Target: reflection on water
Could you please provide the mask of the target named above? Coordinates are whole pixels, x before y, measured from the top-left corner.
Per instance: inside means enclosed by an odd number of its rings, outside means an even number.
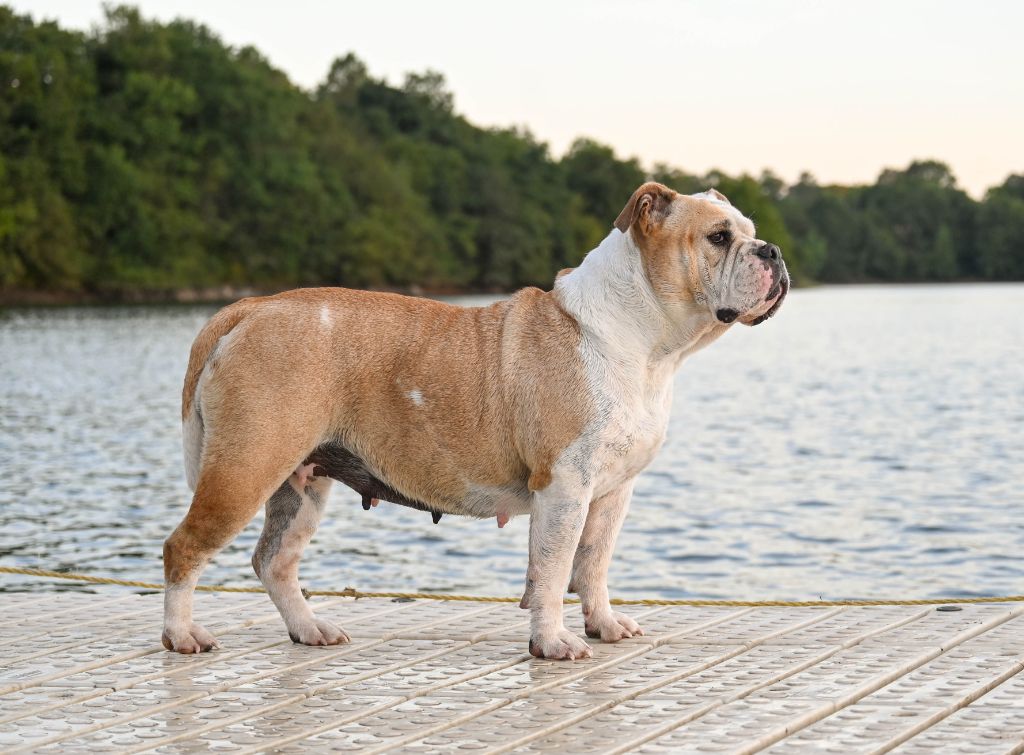
[[[640,479],[612,569],[612,592],[620,596],[785,598],[980,595],[1024,591],[1024,496],[1020,484],[1024,445],[1024,285],[819,288],[794,292],[777,318],[758,328],[739,328],[685,363],[677,378],[675,407],[666,447]],[[181,518],[189,501],[182,470],[178,413],[181,383],[190,341],[213,308],[118,307],[0,312],[0,562],[161,580],[161,542]],[[304,560],[303,577],[308,586],[514,594],[521,588],[526,561],[527,520],[520,517],[507,526],[449,516],[434,527],[428,515],[388,504],[364,513],[355,494],[336,485],[327,515]],[[258,518],[211,566],[203,581],[256,585],[248,560],[262,524]],[[2,577],[0,589],[47,589],[39,580]]]

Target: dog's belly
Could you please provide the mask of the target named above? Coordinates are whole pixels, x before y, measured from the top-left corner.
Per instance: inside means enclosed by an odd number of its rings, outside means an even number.
[[[431,504],[402,494],[378,474],[371,471],[366,462],[339,442],[330,442],[321,445],[311,453],[304,463],[314,465],[313,475],[329,477],[346,485],[361,495],[364,509],[369,509],[372,499],[383,500],[431,513],[436,524],[443,513],[450,513],[485,518],[494,517],[507,518],[529,512],[530,496],[525,479],[502,485],[468,485],[465,495],[461,499]]]
[[[530,512],[532,496],[527,487],[527,480],[523,480],[499,486],[483,485],[470,485],[467,494],[459,503],[458,513],[481,518],[498,517],[499,521]]]
[[[442,512],[421,501],[403,495],[370,471],[364,461],[340,443],[324,443],[312,452],[304,463],[314,465],[313,475],[318,476],[326,476],[343,483],[361,495],[364,509],[369,509],[371,500],[378,499],[387,501],[429,512],[434,516],[434,523],[438,521]]]

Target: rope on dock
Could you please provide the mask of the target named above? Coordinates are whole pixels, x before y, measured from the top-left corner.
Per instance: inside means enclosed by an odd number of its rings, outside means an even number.
[[[611,599],[612,605],[685,606],[710,607],[828,607],[851,606],[898,606],[1024,602],[1024,595],[984,597],[957,597],[926,599],[829,600],[803,601],[694,599]],[[437,593],[401,592],[366,592],[347,587],[341,590],[303,590],[309,596],[398,599],[506,603],[519,603],[520,597],[476,596]],[[164,590],[163,584],[33,568],[0,566],[0,573],[13,574],[91,583],[116,585],[154,590]],[[197,585],[196,591],[236,593],[265,593],[264,588]],[[579,603],[579,598],[566,598],[565,603]]]

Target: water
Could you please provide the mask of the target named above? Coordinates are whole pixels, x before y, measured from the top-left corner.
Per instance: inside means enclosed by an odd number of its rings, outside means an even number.
[[[1024,285],[821,288],[794,292],[776,319],[754,329],[738,327],[680,369],[668,441],[652,466],[640,477],[611,571],[612,594],[626,597],[781,598],[924,597],[1024,593],[1024,318]],[[178,417],[181,381],[191,340],[213,308],[116,307],[0,312],[0,564],[65,569],[160,582],[162,541],[182,517],[190,497],[183,478]],[[500,531],[493,522],[447,516],[435,527],[429,515],[388,504],[364,513],[354,493],[337,485],[323,524],[303,559],[303,581],[311,587],[519,594],[526,564],[528,521],[522,516]],[[263,515],[213,562],[203,581],[236,585],[257,585],[249,563]],[[0,589],[58,589],[41,580],[0,576]]]

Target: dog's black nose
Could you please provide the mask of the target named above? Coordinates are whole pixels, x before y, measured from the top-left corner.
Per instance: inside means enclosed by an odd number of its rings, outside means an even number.
[[[716,311],[716,317],[722,322],[727,324],[732,322],[739,316],[739,312],[735,310],[727,308],[721,308]]]
[[[778,246],[770,243],[766,243],[755,252],[757,256],[763,259],[777,261],[781,256],[781,252]]]

